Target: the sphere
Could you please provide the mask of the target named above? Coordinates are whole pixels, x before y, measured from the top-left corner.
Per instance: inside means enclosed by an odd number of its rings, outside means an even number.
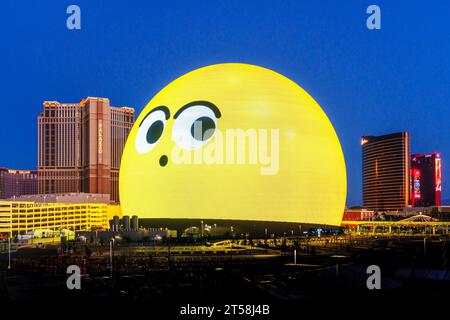
[[[271,70],[247,64],[228,63],[208,66],[190,72],[171,82],[152,99],[137,118],[126,142],[121,164],[119,181],[121,206],[124,214],[137,215],[142,218],[182,218],[225,219],[296,222],[340,225],[346,198],[346,169],[340,143],[331,123],[324,112],[311,96],[291,80]]]

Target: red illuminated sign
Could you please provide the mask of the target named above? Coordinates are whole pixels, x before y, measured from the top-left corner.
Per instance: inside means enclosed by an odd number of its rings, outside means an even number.
[[[431,153],[412,155],[411,159],[410,182],[411,194],[410,196],[411,206],[440,206],[441,204],[442,176],[441,178],[442,166],[440,153],[433,152]]]
[[[414,169],[413,176],[413,191],[414,199],[419,199],[421,198],[420,187],[420,170],[416,169]]]
[[[435,181],[436,191],[441,191],[442,187],[441,180],[441,159],[438,157],[436,157],[435,162]]]

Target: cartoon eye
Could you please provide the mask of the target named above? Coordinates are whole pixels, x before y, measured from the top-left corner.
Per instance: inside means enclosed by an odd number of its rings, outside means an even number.
[[[155,147],[161,136],[163,132],[165,125],[166,121],[169,116],[169,110],[165,107],[157,107],[148,113],[141,122],[139,126],[138,131],[135,142],[135,146],[138,153],[144,154],[149,152]]]
[[[217,127],[217,120],[221,115],[219,109],[212,103],[204,101],[195,101],[197,102],[192,102],[182,107],[174,116],[175,122],[173,128],[172,138],[179,147],[188,150],[196,149],[206,144],[212,137]]]

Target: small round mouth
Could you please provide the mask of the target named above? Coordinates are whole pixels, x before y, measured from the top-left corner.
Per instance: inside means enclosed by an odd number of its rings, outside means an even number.
[[[161,166],[163,167],[167,165],[168,161],[168,157],[166,155],[162,155],[159,160],[160,167]]]

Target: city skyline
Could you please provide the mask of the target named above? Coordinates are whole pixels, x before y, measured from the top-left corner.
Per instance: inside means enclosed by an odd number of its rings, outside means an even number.
[[[369,2],[357,0],[337,1],[198,0],[140,1],[27,1],[3,0],[0,30],[3,45],[0,54],[2,105],[0,168],[0,301],[5,310],[37,304],[70,312],[71,306],[94,306],[88,311],[134,312],[133,306],[147,306],[152,317],[175,318],[228,318],[287,319],[299,317],[306,311],[332,314],[373,310],[382,315],[399,309],[403,316],[413,300],[428,308],[443,305],[450,299],[450,185],[450,125],[450,35],[449,31],[450,1],[421,2],[380,0]]]
[[[400,132],[388,133],[384,135],[376,136],[362,136],[360,142],[360,146],[361,144],[363,153],[362,160],[363,166],[361,174],[362,175],[363,185],[362,195],[363,199],[361,204],[355,204],[357,206],[361,206],[365,208],[379,210],[398,210],[407,206],[415,206],[412,197],[414,190],[414,181],[408,179],[413,179],[414,172],[410,172],[410,162],[412,162],[415,157],[419,156],[418,154],[414,154],[411,152],[410,139],[410,135],[408,131],[404,132]],[[406,192],[403,197],[406,202],[404,206],[398,206],[398,208],[390,207],[384,207],[382,206],[378,208],[376,207],[378,206],[371,202],[366,204],[364,200],[365,199],[364,182],[365,171],[364,166],[364,148],[367,142],[382,140],[386,138],[390,139],[399,137],[401,136],[403,140],[403,135],[406,135],[406,143],[404,152],[407,157],[404,178],[406,184],[405,188]],[[114,107],[109,105],[109,98],[86,97],[88,98],[83,99],[78,103],[60,103],[57,101],[44,101],[43,103],[44,109],[40,115],[38,115],[38,121],[40,128],[45,123],[41,123],[44,116],[49,117],[47,116],[58,117],[62,120],[65,116],[68,120],[71,114],[70,112],[78,108],[81,109],[78,111],[82,112],[85,107],[88,113],[96,112],[97,104],[100,103],[100,105],[104,104],[107,109],[111,108],[110,112],[107,112],[109,121],[113,122],[119,119],[124,118],[121,116],[116,119],[109,115],[109,113],[114,111],[116,113],[122,113],[126,114],[130,113],[130,114],[134,122],[134,108],[126,107]],[[114,188],[112,185],[118,183],[118,166],[120,163],[120,157],[116,156],[109,157],[107,161],[111,161],[115,163],[111,168],[115,167],[115,173],[111,170],[111,176],[108,180],[103,182],[103,184],[108,184],[108,188],[107,193],[111,196],[111,201],[118,203],[118,184]],[[38,182],[36,188],[37,186],[38,192],[35,194],[52,193],[58,194],[60,192],[85,192],[90,190],[83,187],[84,183],[80,172],[80,178],[78,179],[80,184],[79,188],[70,188],[71,184],[67,185],[67,184],[62,185],[53,192],[48,191],[44,191],[43,182],[45,181]],[[44,153],[43,155],[42,151],[38,158],[38,165],[36,169],[27,170],[27,169],[10,169],[3,168],[4,171],[9,171],[15,173],[23,172],[26,173],[30,171],[33,172],[38,173],[38,168],[46,167],[39,163],[43,161]],[[80,130],[87,124],[81,125],[82,120],[85,116],[74,116],[76,112],[71,112],[74,114],[71,121],[77,122],[78,120],[80,126]],[[64,157],[61,149],[59,152],[58,158],[60,162],[64,160],[66,162],[70,161],[70,159],[75,158],[74,156],[70,157]],[[57,110],[57,108],[63,108],[67,109],[65,113],[62,111],[56,114],[51,115],[51,112],[52,109]],[[435,205],[441,205],[441,192],[442,188],[441,181],[439,181],[439,199],[438,204],[432,204]],[[125,140],[121,139],[121,141],[117,147],[123,148]],[[440,152],[429,152],[428,154],[439,154],[439,161],[441,161]],[[94,101],[94,110],[89,109],[91,102]],[[71,136],[61,136],[57,139],[66,139],[69,137],[69,141]],[[38,130],[38,136],[43,134],[42,128]],[[79,152],[81,152],[81,149],[91,148],[86,145],[82,146]],[[355,205],[350,205],[346,202],[346,207],[351,208],[355,206]],[[71,143],[72,146],[78,143],[74,139]],[[127,131],[131,129],[131,125],[127,125]],[[441,168],[439,164],[439,173],[441,176]],[[118,127],[116,128],[121,130],[126,128],[124,127],[122,128]],[[94,137],[94,141],[98,141],[98,138]],[[444,198],[442,205],[446,205]],[[99,191],[96,188],[94,193]],[[106,193],[103,190],[99,193]],[[42,137],[38,139],[43,141]],[[39,140],[38,143],[43,144]],[[54,168],[58,168],[58,166],[54,166]],[[388,193],[392,193],[392,191],[388,191]],[[81,119],[76,120],[77,117]],[[92,180],[89,184],[94,182]],[[90,137],[89,140],[93,140]],[[112,144],[110,148],[113,148]],[[53,176],[56,173],[52,173]],[[77,184],[76,180],[74,184]],[[97,185],[97,182],[93,183]],[[111,188],[109,186],[111,182]],[[133,122],[130,123],[132,126]],[[109,128],[107,131],[110,132]],[[97,119],[97,116],[94,117]],[[109,148],[107,151],[109,152]],[[47,108],[52,107],[49,109]],[[113,153],[116,154],[117,152]],[[370,196],[373,197],[374,195]]]
[[[363,135],[378,135],[407,130],[411,135],[411,153],[442,152],[444,185],[450,169],[445,165],[450,146],[447,140],[450,132],[444,121],[450,117],[448,105],[448,76],[450,47],[445,25],[445,16],[450,4],[442,3],[425,8],[411,7],[406,15],[403,5],[380,1],[383,17],[383,28],[379,31],[370,31],[365,27],[366,5],[355,2],[328,5],[292,3],[275,10],[269,4],[241,3],[239,12],[231,11],[233,4],[224,4],[218,7],[203,4],[202,20],[191,3],[162,8],[157,4],[142,4],[139,11],[112,3],[106,8],[94,3],[78,1],[84,17],[80,31],[70,31],[65,27],[66,5],[30,4],[21,8],[6,0],[5,7],[9,14],[3,20],[2,35],[8,45],[0,55],[5,76],[3,81],[5,116],[8,120],[0,130],[2,137],[13,137],[2,142],[0,166],[17,169],[35,169],[37,161],[37,140],[34,122],[43,100],[75,101],[82,96],[107,96],[117,105],[133,105],[138,114],[152,96],[169,82],[187,71],[213,63],[236,61],[258,64],[284,74],[301,85],[318,101],[333,123],[343,147],[348,173],[348,205],[362,204],[361,156],[359,138]],[[442,201],[450,198],[450,191],[443,187]],[[284,24],[277,23],[279,16],[283,16]],[[119,18],[125,14],[127,23]],[[409,31],[414,20],[414,32]],[[225,11],[231,15],[221,15]],[[106,16],[106,20],[96,18]]]

